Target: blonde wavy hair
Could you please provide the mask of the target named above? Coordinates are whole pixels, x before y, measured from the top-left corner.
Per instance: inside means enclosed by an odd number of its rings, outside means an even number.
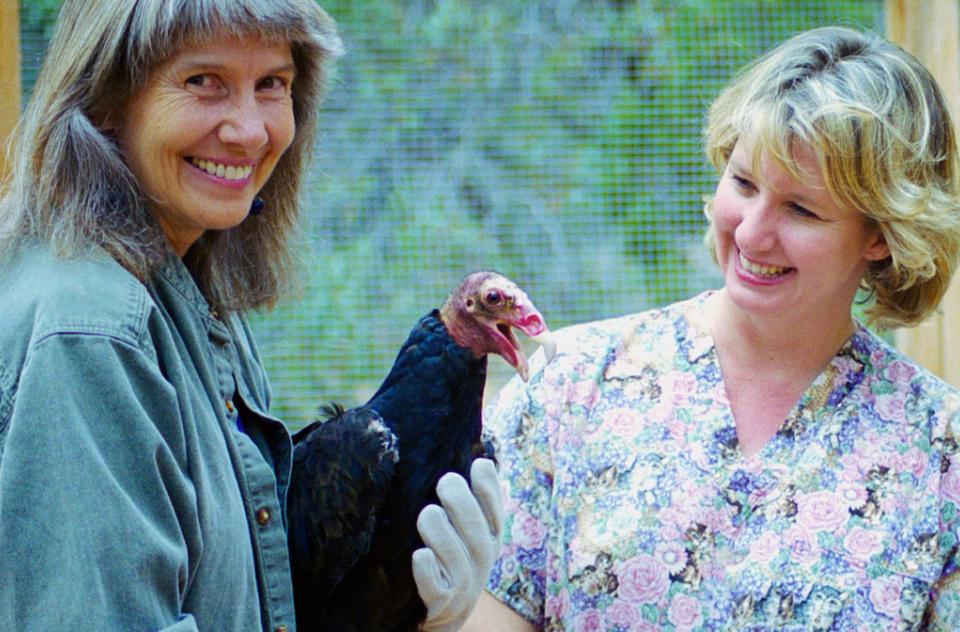
[[[918,324],[935,310],[948,287],[960,254],[960,174],[956,135],[944,97],[932,76],[913,56],[879,36],[836,26],[811,30],[791,38],[742,70],[714,101],[708,113],[704,144],[709,161],[722,173],[740,136],[750,133],[755,139],[753,160],[768,154],[796,176],[801,176],[794,149],[798,141],[812,148],[831,196],[842,205],[862,213],[869,223],[878,226],[891,252],[887,259],[871,262],[860,285],[876,297],[865,313],[869,322],[879,328]],[[713,252],[714,228],[710,223],[705,240]],[[711,218],[712,196],[705,205],[706,216]]]
[[[206,232],[184,258],[212,307],[224,312],[271,305],[292,280],[294,264],[291,242],[299,212],[299,190],[305,162],[310,158],[318,110],[326,89],[330,64],[343,50],[332,19],[312,0],[65,0],[36,87],[17,128],[11,148],[11,175],[0,203],[0,254],[11,252],[26,236],[49,242],[62,256],[75,256],[101,246],[136,277],[146,281],[170,252],[141,187],[128,167],[109,123],[147,82],[153,71],[182,47],[196,41],[223,36],[258,37],[270,42],[290,42],[296,70],[292,93],[296,130],[294,139],[260,193],[268,208],[259,216],[252,215],[234,229]]]

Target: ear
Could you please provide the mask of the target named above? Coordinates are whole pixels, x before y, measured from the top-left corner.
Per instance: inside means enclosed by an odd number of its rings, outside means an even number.
[[[873,226],[868,229],[867,241],[864,250],[864,258],[869,261],[879,261],[890,257],[890,250],[883,232],[879,226]]]

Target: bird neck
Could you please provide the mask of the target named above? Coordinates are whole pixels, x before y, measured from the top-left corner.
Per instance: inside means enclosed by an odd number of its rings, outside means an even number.
[[[476,358],[480,358],[488,354],[487,343],[481,330],[475,325],[473,317],[461,303],[454,301],[447,301],[439,311],[439,317],[449,335],[457,345],[470,350]]]

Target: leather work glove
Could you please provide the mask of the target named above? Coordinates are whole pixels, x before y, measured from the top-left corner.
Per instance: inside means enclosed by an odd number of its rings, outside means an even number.
[[[442,506],[427,505],[418,516],[417,528],[426,546],[413,552],[413,574],[420,596],[427,607],[427,617],[420,629],[426,632],[453,632],[463,625],[479,598],[494,562],[500,551],[500,537],[504,519],[503,500],[496,468],[490,459],[475,459],[470,472],[472,491],[462,476],[449,472],[438,481],[437,490]]]

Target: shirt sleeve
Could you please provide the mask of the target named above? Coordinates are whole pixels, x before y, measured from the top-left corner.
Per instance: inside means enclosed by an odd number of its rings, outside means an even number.
[[[958,536],[960,529],[957,502],[960,498],[953,498],[960,490],[960,455],[954,455],[946,459],[947,467],[941,478],[941,513],[940,548],[949,552],[941,576],[933,587],[928,615],[930,630],[944,631],[960,629],[960,554]]]
[[[540,392],[542,373],[532,376],[530,390],[516,377],[498,395],[486,420],[494,431],[499,444],[497,454],[502,479],[506,486],[506,519],[503,530],[503,544],[500,556],[494,564],[487,586],[488,591],[520,615],[538,626],[543,625],[547,562],[548,533],[551,523],[551,503],[553,475],[546,430],[544,408],[532,393]]]
[[[190,580],[189,562],[200,553],[195,491],[185,473],[186,457],[178,398],[150,352],[125,339],[88,334],[54,334],[34,344],[19,375],[9,417],[0,421],[0,629],[61,630],[197,630],[192,617],[180,611],[181,600]]]
[[[933,586],[926,618],[929,630],[960,630],[960,452],[957,447],[960,436],[960,399],[948,396],[938,410],[948,421],[945,440],[940,444],[945,451],[940,468],[940,524],[939,549],[947,553],[940,577]]]

